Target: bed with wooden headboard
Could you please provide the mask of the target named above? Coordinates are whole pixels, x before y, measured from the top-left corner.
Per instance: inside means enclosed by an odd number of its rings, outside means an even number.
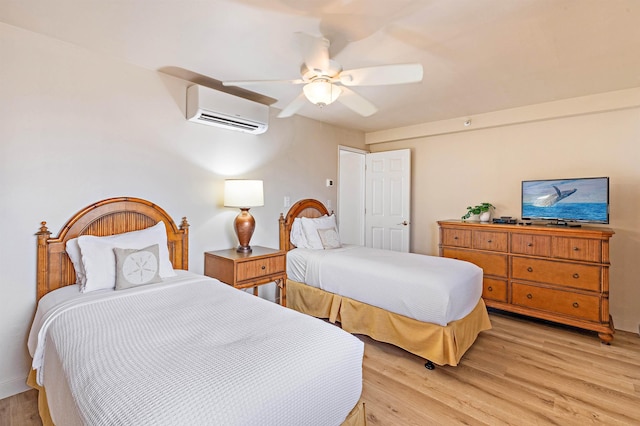
[[[82,235],[107,236],[145,229],[161,221],[165,222],[170,259],[174,269],[188,270],[189,240],[189,225],[185,216],[178,227],[173,220],[161,207],[143,199],[130,197],[108,198],[85,207],[70,218],[56,237],[51,237],[51,233],[43,220],[37,234],[37,300],[52,290],[76,283],[75,272],[71,261],[65,250],[67,241]]]
[[[357,339],[325,323],[235,289],[217,280],[187,271],[189,251],[189,225],[185,217],[178,226],[160,206],[139,198],[120,197],[102,200],[84,208],[70,218],[54,238],[44,221],[37,233],[37,288],[38,308],[29,338],[29,349],[35,364],[27,382],[39,391],[39,409],[45,424],[94,424],[174,424],[192,420],[194,424],[223,424],[231,420],[248,424],[308,424],[311,418],[353,426],[366,424],[364,406],[361,400],[363,344]],[[131,288],[83,292],[76,283],[74,265],[66,251],[67,241],[82,236],[109,236],[156,228],[159,221],[165,224],[169,259],[177,276]],[[242,403],[248,394],[253,397],[250,407]],[[318,374],[308,375],[310,363]],[[133,252],[150,248],[126,247]]]
[[[344,330],[356,334],[368,335],[376,340],[393,344],[426,359],[425,367],[432,369],[434,364],[456,366],[463,355],[471,346],[480,332],[492,328],[483,300],[480,298],[475,308],[463,318],[449,323],[445,326],[423,322],[347,297],[325,291],[317,287],[289,279],[287,283],[287,297],[288,307],[316,317],[328,319],[332,322],[339,322]],[[291,241],[290,237],[293,223],[296,218],[318,218],[330,213],[320,201],[312,199],[303,199],[294,204],[286,214],[281,214],[279,220],[280,249],[288,252],[296,247]]]

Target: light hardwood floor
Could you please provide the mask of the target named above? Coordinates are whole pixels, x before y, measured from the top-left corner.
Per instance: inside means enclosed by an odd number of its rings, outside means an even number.
[[[365,343],[363,399],[366,403],[368,425],[441,425],[456,424],[479,425],[640,425],[640,337],[633,333],[617,332],[611,346],[602,345],[595,334],[515,316],[491,312],[493,329],[482,333],[457,367],[437,367],[432,371],[426,370],[422,359],[395,347],[360,336]],[[0,401],[0,425],[15,426],[38,425],[35,390]]]

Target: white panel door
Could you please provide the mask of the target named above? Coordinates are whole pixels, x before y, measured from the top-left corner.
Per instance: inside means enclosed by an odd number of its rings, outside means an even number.
[[[365,222],[365,246],[404,252],[409,252],[410,242],[410,149],[366,154]]]

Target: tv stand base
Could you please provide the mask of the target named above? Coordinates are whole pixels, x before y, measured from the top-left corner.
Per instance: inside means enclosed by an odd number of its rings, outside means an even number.
[[[577,228],[582,226],[582,225],[577,223],[571,222],[561,221],[557,221],[559,222],[555,222],[547,223],[546,226],[557,227],[566,227]]]

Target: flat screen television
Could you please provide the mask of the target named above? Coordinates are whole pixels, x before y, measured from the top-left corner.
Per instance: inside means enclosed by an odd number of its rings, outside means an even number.
[[[580,226],[575,222],[582,223],[609,224],[609,177],[591,177],[584,178],[529,180],[522,182],[522,220],[550,220],[559,225]]]

